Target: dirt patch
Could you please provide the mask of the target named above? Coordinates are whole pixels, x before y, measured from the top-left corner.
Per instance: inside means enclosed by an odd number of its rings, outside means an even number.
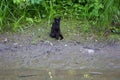
[[[38,39],[36,40],[33,45],[34,37],[30,34],[26,35],[20,34],[12,34],[6,35],[6,34],[1,36],[0,47],[0,79],[3,80],[22,80],[20,79],[29,80],[48,80],[48,79],[52,80],[51,75],[54,79],[61,80],[75,80],[73,79],[79,80],[77,79],[86,80],[94,80],[92,79],[99,80],[103,79],[106,80],[119,80],[120,68],[120,44],[116,42],[111,42],[101,41],[103,42],[92,40],[94,41],[82,42],[73,40],[71,41],[63,40],[59,41],[55,40],[46,40]]]
[[[110,69],[119,69],[120,67],[120,45],[112,45],[114,46],[97,43],[95,44],[83,44],[73,41],[74,42],[58,41],[51,42],[49,41],[41,41],[35,45],[31,44],[25,45],[21,45],[16,43],[12,43],[12,42],[8,44],[0,43],[0,67],[3,69],[7,69],[24,68],[22,67],[29,68],[35,68],[48,69],[46,68],[55,69],[105,69],[103,70]]]

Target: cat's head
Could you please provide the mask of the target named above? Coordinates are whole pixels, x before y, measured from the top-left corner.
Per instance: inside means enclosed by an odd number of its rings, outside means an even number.
[[[60,23],[61,18],[60,17],[58,18],[54,18],[54,22],[56,23]]]

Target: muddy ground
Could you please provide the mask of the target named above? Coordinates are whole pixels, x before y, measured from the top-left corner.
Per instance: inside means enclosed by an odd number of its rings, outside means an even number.
[[[2,36],[0,44],[0,75],[1,73],[0,79],[3,80],[8,80],[8,78],[6,79],[5,75],[8,74],[12,74],[12,72],[9,71],[11,70],[15,70],[22,72],[26,74],[25,70],[29,70],[30,68],[31,72],[29,72],[35,74],[35,76],[38,72],[39,74],[41,73],[37,71],[40,70],[47,70],[45,71],[52,70],[58,70],[56,74],[60,74],[63,73],[59,71],[66,70],[75,70],[76,74],[80,72],[83,73],[81,74],[88,73],[98,75],[104,75],[109,74],[102,80],[119,80],[120,78],[120,45],[119,43],[105,42],[100,42],[88,43],[90,42],[83,43],[76,41],[68,41],[64,40],[60,41],[54,40],[53,41],[43,40],[38,41],[36,44],[31,44],[29,38],[24,40],[23,38],[21,43],[21,38],[23,37],[16,35],[19,37],[14,37],[19,40],[17,41],[10,39],[6,39],[5,40],[6,36]],[[87,75],[82,75],[85,77],[90,79],[80,79],[83,80],[101,80],[100,76],[97,78],[89,78],[89,75],[85,74]],[[40,80],[40,78],[24,79],[14,79],[10,78],[9,80]],[[75,76],[73,79],[74,79],[81,76]],[[23,74],[22,76],[18,76],[21,77],[25,77]],[[59,79],[55,79],[57,80],[61,80],[59,76]],[[68,73],[64,72],[64,75]],[[14,72],[14,71],[13,72],[14,74],[15,75],[16,75]],[[71,79],[67,79],[65,80],[69,80]],[[42,79],[45,80],[47,79]]]

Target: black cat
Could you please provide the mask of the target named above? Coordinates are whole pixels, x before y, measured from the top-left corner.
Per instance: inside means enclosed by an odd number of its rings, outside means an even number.
[[[58,41],[58,39],[62,40],[63,38],[63,37],[60,30],[60,22],[61,18],[54,18],[54,21],[52,25],[51,30],[50,36],[53,38],[56,38]]]

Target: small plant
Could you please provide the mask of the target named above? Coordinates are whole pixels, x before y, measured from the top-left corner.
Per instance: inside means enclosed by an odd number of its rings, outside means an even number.
[[[0,31],[12,30],[17,31],[19,30],[17,29],[23,30],[23,27],[21,27],[21,23],[23,23],[23,24],[28,22],[28,23],[32,22],[33,24],[35,23],[39,23],[41,20],[46,19],[48,20],[48,24],[50,24],[54,17],[56,17],[61,16],[62,18],[69,19],[84,20],[88,22],[88,24],[94,25],[96,30],[103,31],[103,32],[111,27],[111,21],[114,20],[115,24],[114,26],[119,25],[120,23],[119,16],[120,18],[120,6],[119,8],[120,1],[118,0],[66,0],[68,1],[62,0],[0,0]],[[116,29],[113,31],[118,32],[120,29],[117,27],[115,27]],[[86,27],[87,28],[82,28],[86,31],[88,31],[90,29]]]
[[[6,23],[8,15],[8,10],[9,12],[8,8],[9,10],[8,6],[9,5],[5,3],[4,0],[1,0],[0,3],[1,4],[0,7],[0,31],[4,29],[3,25]]]

